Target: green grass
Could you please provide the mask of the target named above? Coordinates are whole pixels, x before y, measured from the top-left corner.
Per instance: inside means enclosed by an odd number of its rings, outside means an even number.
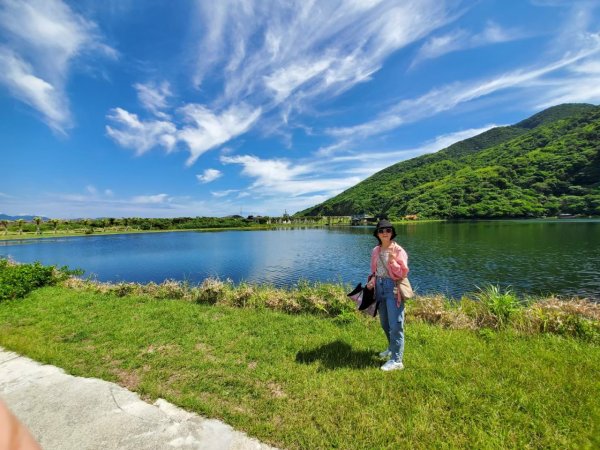
[[[516,330],[454,330],[419,322],[408,323],[404,371],[383,373],[374,355],[386,346],[378,321],[362,316],[346,322],[316,315],[285,313],[258,307],[244,308],[193,303],[185,300],[159,300],[148,297],[75,290],[62,287],[44,287],[31,293],[23,299],[0,302],[0,345],[37,360],[64,368],[68,373],[118,382],[149,400],[162,398],[191,411],[222,420],[272,445],[292,449],[344,448],[349,449],[469,447],[480,448],[599,448],[600,423],[600,347],[592,342],[549,334],[517,334]]]

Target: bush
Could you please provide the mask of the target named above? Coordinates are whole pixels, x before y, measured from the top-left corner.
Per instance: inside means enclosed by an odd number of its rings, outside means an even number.
[[[500,328],[505,327],[509,322],[513,314],[519,310],[520,304],[518,299],[511,290],[501,291],[499,287],[494,285],[490,285],[485,288],[478,288],[479,292],[475,294],[475,296],[487,310],[495,321],[495,327]]]
[[[230,290],[232,282],[226,281],[226,282],[213,278],[207,278],[200,284],[198,294],[195,300],[197,303],[212,304],[222,303],[227,297],[227,291]]]
[[[529,331],[533,332],[548,333],[577,337],[587,341],[600,342],[600,305],[582,300],[573,300],[569,301],[554,299],[548,299],[548,300],[535,302],[529,307],[525,313],[526,325]]]
[[[67,278],[71,275],[80,274],[82,271],[72,271],[65,267],[58,269],[54,266],[44,266],[37,262],[30,264],[18,264],[4,259],[0,259],[0,301],[12,299],[22,298],[34,289],[48,285],[52,285]]]

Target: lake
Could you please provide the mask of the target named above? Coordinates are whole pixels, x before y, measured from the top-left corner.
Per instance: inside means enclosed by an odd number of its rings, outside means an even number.
[[[340,227],[336,228],[288,228],[254,231],[177,232],[111,235],[94,235],[77,237],[0,241],[0,256],[23,262],[39,261],[44,264],[79,268],[100,281],[160,282],[166,279],[185,280],[195,283],[209,277],[273,284],[277,286],[291,286],[300,280],[350,283],[364,282],[369,270],[370,251],[377,242],[372,235],[373,227]],[[557,294],[600,298],[600,220],[518,220],[498,221],[412,223],[397,226],[397,241],[409,252],[410,280],[420,294],[439,293],[457,297],[490,283],[511,288],[520,295]]]

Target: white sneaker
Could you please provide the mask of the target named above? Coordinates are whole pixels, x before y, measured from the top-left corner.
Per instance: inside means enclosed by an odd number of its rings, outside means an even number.
[[[386,350],[378,354],[379,358],[384,359],[389,359],[391,356],[391,351],[388,349],[386,349]]]
[[[386,371],[400,370],[404,369],[404,366],[402,362],[398,362],[393,360],[388,360],[382,367],[381,365],[381,370]]]

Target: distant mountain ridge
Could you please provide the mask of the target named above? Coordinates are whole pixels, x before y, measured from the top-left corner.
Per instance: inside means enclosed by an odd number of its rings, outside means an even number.
[[[42,221],[46,221],[50,220],[49,218],[40,216],[30,215],[19,215],[15,216],[4,214],[0,214],[0,220],[4,220],[15,221],[21,219],[27,221],[31,221],[36,217],[41,217]]]
[[[493,128],[481,134],[454,144],[440,151],[397,163],[379,172],[340,194],[320,204],[297,213],[299,216],[368,214],[398,218],[408,215],[436,218],[469,218],[536,217],[561,213],[600,215],[600,107],[587,104],[565,104],[549,108],[511,126]]]

